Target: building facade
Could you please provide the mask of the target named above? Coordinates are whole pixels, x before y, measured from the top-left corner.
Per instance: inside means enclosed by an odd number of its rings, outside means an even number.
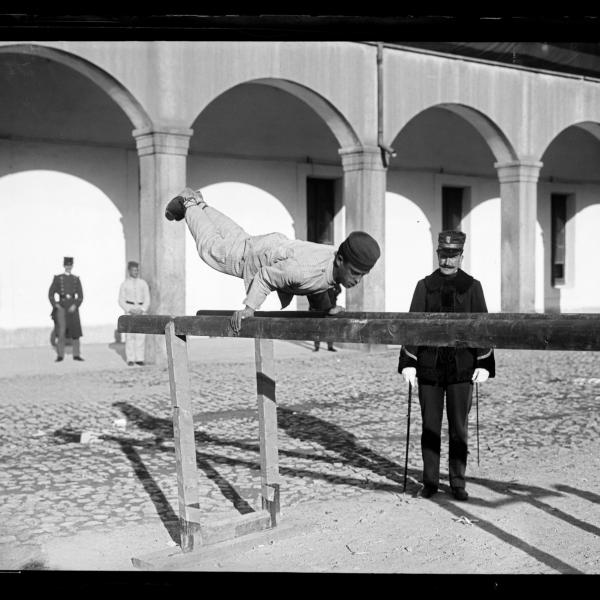
[[[47,290],[65,255],[76,257],[73,272],[81,277],[85,301],[80,309],[85,341],[112,341],[118,316],[117,293],[129,260],[140,260],[142,277],[150,284],[153,314],[193,314],[199,308],[240,308],[244,293],[242,282],[213,272],[200,261],[184,224],[164,220],[164,204],[185,185],[202,189],[207,201],[234,218],[252,234],[280,231],[291,237],[338,244],[351,229],[370,232],[382,245],[382,259],[359,287],[347,292],[342,300],[350,310],[407,311],[416,281],[435,268],[436,235],[441,228],[456,227],[468,233],[463,268],[482,281],[491,312],[599,312],[600,281],[593,267],[593,257],[600,252],[600,79],[524,68],[401,46],[352,42],[307,42],[47,41],[0,43],[0,347],[47,344],[51,322]],[[278,309],[275,294],[264,308]],[[305,308],[301,297],[290,308]]]

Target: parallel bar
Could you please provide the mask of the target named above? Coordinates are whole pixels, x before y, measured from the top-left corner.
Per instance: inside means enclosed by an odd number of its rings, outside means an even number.
[[[253,316],[258,317],[295,318],[308,318],[367,319],[403,319],[442,318],[464,320],[476,319],[493,320],[499,319],[516,320],[528,319],[541,320],[554,320],[589,319],[593,320],[600,318],[600,313],[564,313],[560,314],[552,313],[457,313],[381,312],[342,312],[332,315],[324,311],[289,311],[279,310],[277,311],[256,311]],[[198,310],[195,316],[231,316],[234,311],[230,310]]]
[[[255,355],[257,386],[257,399],[259,423],[259,439],[260,449],[262,505],[271,515],[271,526],[276,527],[280,510],[280,481],[278,464],[277,426],[276,385],[274,367],[274,349],[272,340],[255,339]]]
[[[169,321],[166,325],[165,329],[171,397],[173,412],[174,444],[176,460],[181,538],[180,544],[184,553],[193,550],[195,539],[199,537],[200,526],[198,520],[198,511],[199,493],[196,460],[196,452],[188,364],[187,345],[185,336],[176,335],[174,321]]]
[[[119,317],[119,331],[161,334],[160,325],[165,319],[174,319],[176,335],[185,335],[298,340],[326,340],[355,343],[471,347],[488,347],[512,349],[575,350],[600,351],[600,314],[580,314],[540,315],[528,313],[345,313],[324,318],[298,317],[284,311],[276,316],[254,316],[243,321],[240,333],[236,336],[230,326],[229,317],[216,315],[171,317],[146,315],[124,316]],[[353,314],[364,316],[364,318],[352,318]],[[394,318],[384,317],[391,314]]]
[[[121,315],[118,319],[118,325],[117,330],[122,333],[138,333],[161,334],[165,334],[165,329],[168,323],[174,320],[175,316],[163,315]],[[134,319],[135,316],[139,318]]]

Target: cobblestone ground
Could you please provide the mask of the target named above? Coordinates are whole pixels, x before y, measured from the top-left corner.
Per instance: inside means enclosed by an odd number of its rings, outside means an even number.
[[[101,532],[122,526],[160,522],[177,543],[177,489],[167,369],[149,367],[56,375],[23,376],[0,379],[0,432],[2,436],[0,486],[0,560],[16,547],[38,545],[57,537],[74,535],[84,531]],[[308,501],[357,497],[365,492],[402,493],[408,391],[396,371],[397,350],[366,355],[350,351],[276,361],[282,506],[289,507]],[[586,447],[590,440],[600,440],[600,353],[568,352],[498,351],[497,377],[480,387],[479,417],[482,456],[499,467],[508,466],[523,452],[546,457]],[[251,363],[203,365],[191,363],[191,374],[202,509],[212,514],[240,514],[257,508],[260,479],[254,369]],[[409,492],[419,490],[420,466],[418,401],[414,399],[412,412]],[[471,463],[476,459],[475,402],[471,414]],[[84,431],[96,435],[88,444],[79,442]],[[442,465],[447,464],[447,441],[443,442]],[[597,494],[586,492],[592,501],[599,502]],[[590,481],[597,481],[597,473],[590,473]],[[117,420],[126,418],[125,429]]]

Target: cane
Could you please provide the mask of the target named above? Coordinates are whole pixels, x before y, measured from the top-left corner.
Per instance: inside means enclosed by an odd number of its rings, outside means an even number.
[[[480,463],[479,438],[479,395],[478,391],[479,389],[479,385],[476,381],[475,385],[476,395],[476,419],[477,441],[477,461],[478,467]]]
[[[405,466],[404,471],[403,494],[406,490],[407,474],[408,461],[409,445],[410,425],[411,405],[412,385],[409,381],[408,394],[408,413],[407,424],[406,445]]]

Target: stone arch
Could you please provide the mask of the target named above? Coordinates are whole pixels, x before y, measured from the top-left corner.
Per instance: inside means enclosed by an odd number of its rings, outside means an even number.
[[[120,107],[130,120],[134,129],[138,129],[151,127],[152,121],[147,113],[141,105],[127,89],[116,79],[94,64],[74,54],[61,50],[34,44],[15,44],[0,47],[0,54],[25,54],[43,58],[60,63],[78,72],[96,84],[103,91]]]
[[[410,118],[406,120],[405,125],[411,120],[427,110],[434,108],[440,108],[451,112],[459,116],[473,126],[483,138],[489,147],[497,162],[502,163],[518,160],[518,156],[511,142],[496,123],[480,111],[472,107],[466,105],[455,103],[439,103],[424,108]],[[391,142],[401,133],[402,128],[392,136]]]
[[[592,121],[581,121],[568,124],[558,131],[553,131],[546,140],[540,151],[538,160],[540,160],[548,150],[549,148],[560,135],[570,128],[573,127],[583,130],[589,133],[599,141],[600,141],[600,123]]]
[[[593,258],[598,254],[599,240],[595,231],[600,213],[600,178],[596,167],[600,156],[600,123],[588,120],[569,123],[560,130],[555,129],[540,155],[543,164],[538,185],[537,215],[538,219],[536,262],[538,310],[549,312],[586,312],[594,309],[594,299],[598,297],[599,285],[596,278],[588,276],[593,267]],[[563,281],[555,284],[552,277],[552,199],[555,194],[566,199],[566,220],[564,227]]]
[[[218,97],[234,87],[250,83],[270,86],[289,93],[304,102],[316,112],[329,128],[337,140],[341,148],[360,146],[362,142],[350,123],[334,105],[321,95],[306,86],[290,80],[274,78],[257,78],[238,82],[235,85],[221,91],[219,95],[212,98],[211,102],[216,101]],[[190,128],[202,112],[201,110],[194,118],[190,124]]]
[[[573,126],[583,129],[594,136],[600,142],[600,123],[596,122],[586,121],[585,122],[575,123]]]

